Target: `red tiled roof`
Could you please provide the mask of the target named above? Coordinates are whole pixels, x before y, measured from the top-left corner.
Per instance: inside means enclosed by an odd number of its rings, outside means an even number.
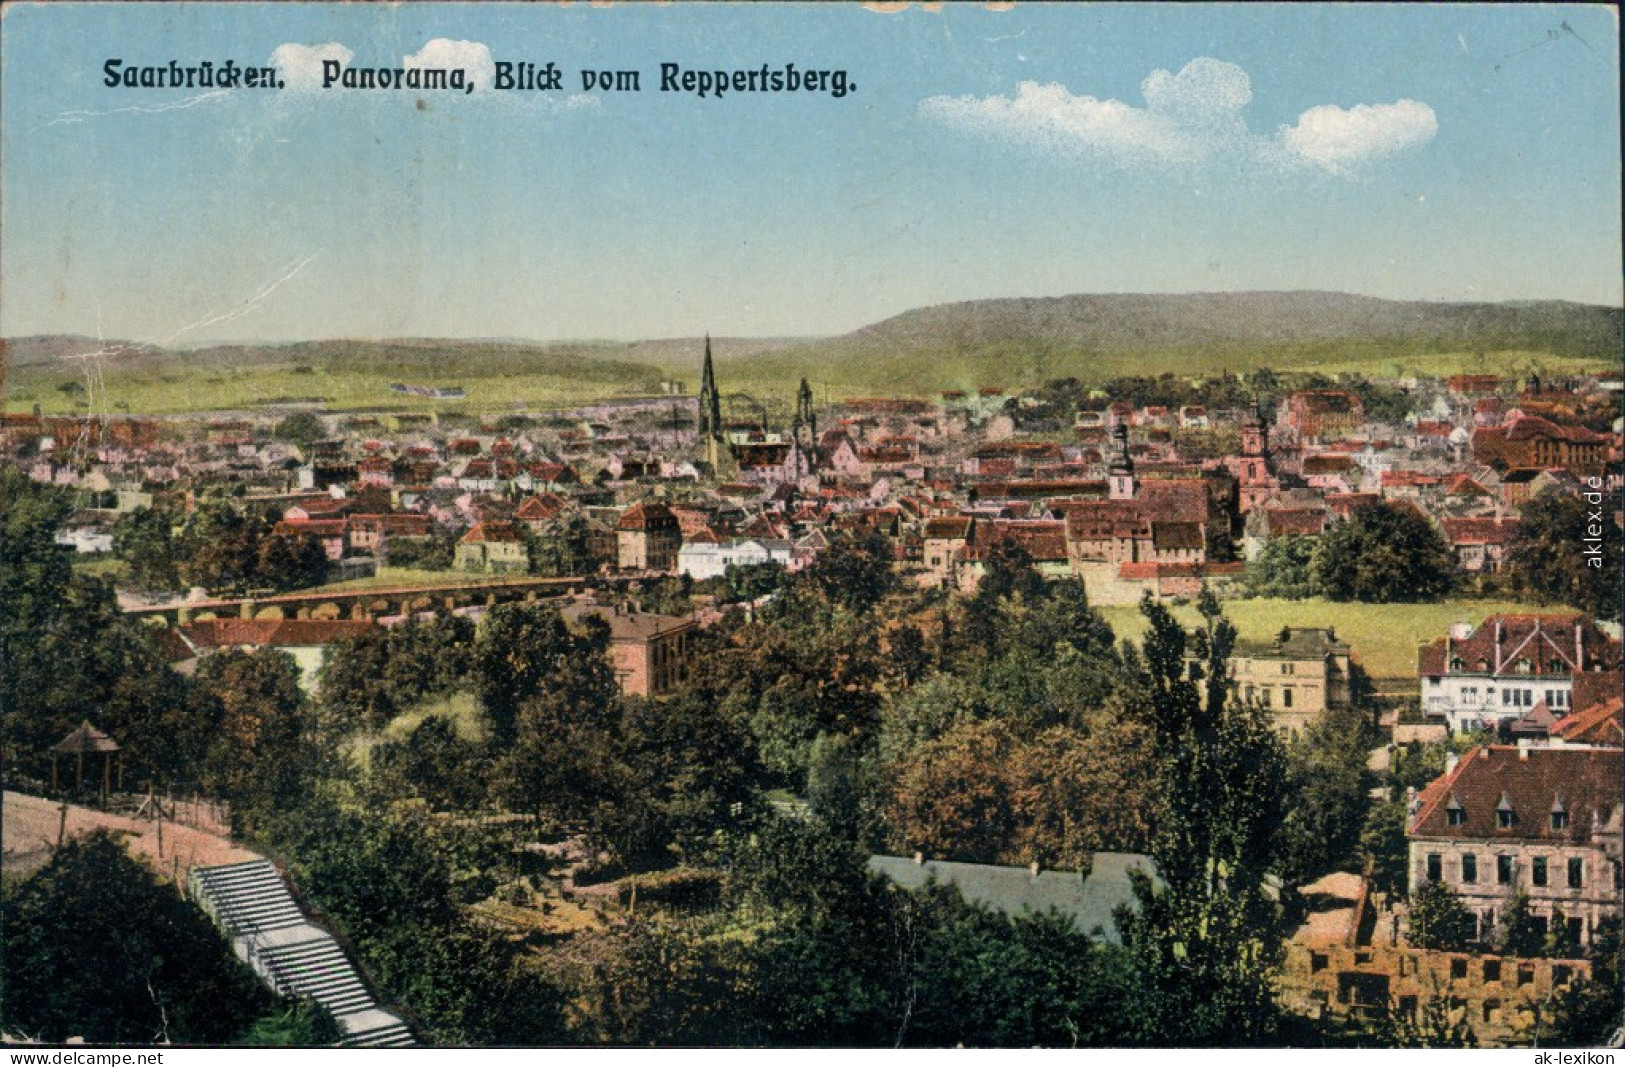
[[[1148,517],[1157,522],[1203,523],[1209,521],[1207,485],[1200,479],[1171,478],[1167,479],[1144,479],[1138,483],[1136,501]]]
[[[1568,676],[1576,670],[1576,629],[1586,671],[1617,667],[1621,654],[1621,643],[1608,637],[1587,617],[1578,613],[1558,614],[1509,614],[1489,616],[1466,639],[1440,638],[1419,650],[1419,673],[1424,676],[1441,676],[1447,673],[1465,673],[1538,677],[1550,675]],[[1449,660],[1458,658],[1464,663],[1460,671],[1448,671]],[[1518,662],[1527,660],[1530,666],[1527,672],[1516,670]]]
[[[1622,801],[1622,750],[1534,747],[1524,751],[1512,746],[1483,745],[1461,759],[1454,771],[1435,780],[1420,794],[1418,812],[1409,829],[1413,835],[1436,838],[1565,841],[1580,843],[1590,840],[1598,819],[1606,821]],[[1514,821],[1509,829],[1500,829],[1499,811],[1510,807]],[[1555,808],[1567,813],[1566,825],[1553,830],[1551,814]],[[1453,805],[1460,813],[1458,825],[1449,825],[1449,811]]]
[[[320,537],[344,536],[347,528],[347,519],[312,519],[303,521],[284,521],[276,523],[272,532],[279,536],[293,536],[304,534]]]
[[[370,620],[259,619],[218,618],[180,624],[177,628],[192,644],[200,648],[294,646],[311,646],[325,644],[362,633],[374,625]]]
[[[1625,698],[1617,697],[1574,713],[1560,721],[1550,732],[1554,735],[1572,743],[1618,747],[1625,743]]]
[[[1272,537],[1291,535],[1318,535],[1324,532],[1328,511],[1319,508],[1305,509],[1283,509],[1268,509],[1264,512],[1267,524],[1268,535]]]
[[[1519,520],[1515,518],[1445,518],[1439,521],[1447,539],[1452,545],[1508,544],[1516,530]]]
[[[477,523],[461,538],[459,543],[467,544],[486,543],[512,543],[522,541],[523,537],[510,522],[488,521]]]
[[[677,519],[666,506],[658,503],[640,503],[634,505],[623,513],[617,523],[617,530],[641,531],[659,528],[680,528]]]
[[[928,539],[965,539],[969,537],[974,519],[969,517],[957,516],[933,518],[927,521],[924,526],[923,536]]]
[[[1119,565],[1119,578],[1125,580],[1142,580],[1160,578],[1191,577],[1204,577],[1240,574],[1244,568],[1243,563],[1211,563],[1207,564],[1156,562],[1125,562]]]

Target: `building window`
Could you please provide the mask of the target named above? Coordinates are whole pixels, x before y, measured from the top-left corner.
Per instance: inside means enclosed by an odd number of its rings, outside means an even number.
[[[1502,810],[1497,813],[1499,829],[1511,829],[1514,824],[1514,813],[1510,810]]]
[[[1465,979],[1467,976],[1467,962],[1465,958],[1453,958],[1450,962],[1450,975],[1451,979],[1456,980]]]
[[[1513,883],[1515,868],[1514,858],[1509,855],[1498,855],[1496,859],[1497,863],[1497,884],[1507,885]]]
[[[1448,825],[1453,826],[1459,826],[1465,824],[1466,818],[1464,810],[1457,808],[1447,810],[1447,817]]]
[[[1569,820],[1568,813],[1564,810],[1552,810],[1550,817],[1551,830],[1560,831],[1566,829],[1569,824]]]
[[[1440,854],[1427,854],[1426,863],[1427,880],[1432,881],[1440,881],[1442,874],[1442,859]]]
[[[1569,888],[1582,888],[1584,884],[1584,860],[1579,857],[1570,857],[1567,863],[1567,884]]]
[[[1501,978],[1501,960],[1485,960],[1483,963],[1483,980],[1486,982],[1499,982]]]
[[[1543,856],[1537,856],[1532,861],[1531,879],[1533,886],[1544,887],[1548,884],[1548,865],[1547,858]]]
[[[1283,708],[1291,708],[1293,705],[1293,689],[1290,687],[1284,687],[1282,696]]]
[[[1466,854],[1461,857],[1461,879],[1463,883],[1470,884],[1477,883],[1477,870],[1476,855]]]

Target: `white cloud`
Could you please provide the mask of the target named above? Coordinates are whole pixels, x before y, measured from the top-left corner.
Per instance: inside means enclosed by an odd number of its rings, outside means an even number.
[[[288,89],[301,90],[320,90],[322,83],[322,65],[324,60],[335,60],[347,66],[354,57],[354,53],[342,44],[331,42],[317,45],[282,44],[271,53],[270,64],[278,69]]]
[[[1163,69],[1154,70],[1142,83],[1141,90],[1150,109],[1199,122],[1209,119],[1236,116],[1252,99],[1251,82],[1245,71],[1235,65],[1208,57],[1197,57],[1174,75]]]
[[[477,90],[490,89],[494,82],[494,60],[488,46],[478,42],[436,38],[428,41],[419,52],[404,57],[403,66],[408,69],[420,68],[463,69]]]
[[[964,131],[1066,153],[1092,155],[1130,166],[1195,164],[1224,155],[1257,165],[1312,166],[1334,173],[1346,173],[1351,165],[1428,143],[1438,126],[1428,105],[1407,100],[1385,105],[1358,105],[1347,111],[1330,104],[1305,110],[1295,127],[1281,129],[1273,140],[1250,132],[1243,114],[1253,98],[1251,79],[1240,66],[1209,57],[1196,57],[1176,73],[1155,69],[1140,83],[1145,107],[1074,93],[1059,83],[1020,82],[1014,96],[963,97],[933,96],[920,102],[921,116]]]
[[[1304,111],[1295,126],[1282,128],[1279,135],[1284,147],[1296,157],[1332,172],[1344,172],[1353,166],[1424,145],[1431,141],[1438,129],[1437,117],[1429,105],[1408,99],[1402,99],[1391,104],[1357,105],[1347,110],[1334,105],[1321,105]]]

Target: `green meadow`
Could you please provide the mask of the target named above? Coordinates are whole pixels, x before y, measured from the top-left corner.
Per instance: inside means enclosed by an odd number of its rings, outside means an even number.
[[[1418,645],[1444,635],[1452,623],[1465,622],[1476,626],[1487,617],[1499,613],[1554,613],[1566,610],[1558,607],[1535,608],[1525,603],[1503,600],[1450,599],[1436,604],[1373,604],[1332,602],[1321,598],[1298,600],[1257,598],[1223,600],[1223,612],[1235,625],[1243,641],[1271,641],[1282,627],[1333,627],[1338,638],[1351,646],[1353,656],[1375,680],[1411,680],[1416,678]],[[1139,641],[1145,630],[1145,621],[1136,605],[1113,605],[1098,609],[1120,639]],[[1173,607],[1174,615],[1187,626],[1201,621],[1193,604]]]

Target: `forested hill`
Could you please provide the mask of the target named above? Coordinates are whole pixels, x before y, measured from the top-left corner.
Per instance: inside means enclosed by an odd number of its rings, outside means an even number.
[[[1379,340],[1440,341],[1477,347],[1559,349],[1558,354],[1589,355],[1620,350],[1622,334],[1622,309],[1555,301],[1507,303],[1442,303],[1387,300],[1336,292],[1298,291],[1176,294],[1085,294],[1057,297],[977,300],[912,310],[855,331],[844,340],[878,342],[894,349],[936,345],[950,340],[969,345],[1018,339],[1107,350],[1234,343],[1271,344],[1332,340]]]

